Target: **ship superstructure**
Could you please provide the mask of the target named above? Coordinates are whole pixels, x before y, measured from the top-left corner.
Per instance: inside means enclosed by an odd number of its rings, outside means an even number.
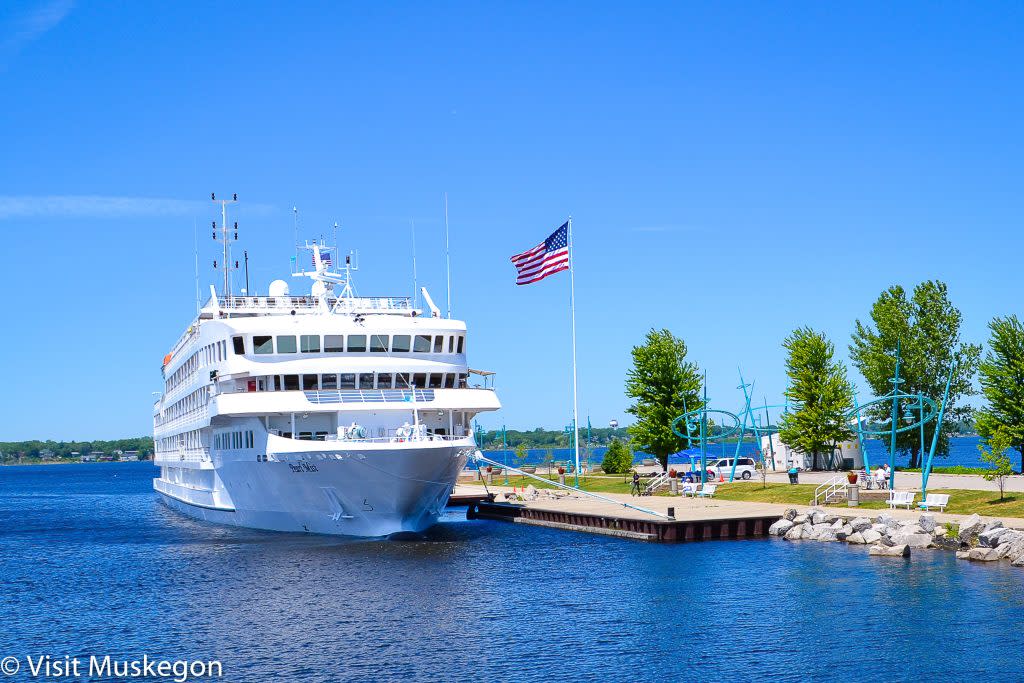
[[[309,294],[292,295],[285,280],[273,281],[266,296],[237,296],[214,292],[163,361],[164,391],[154,408],[155,463],[161,470],[153,486],[168,506],[209,521],[263,529],[368,536],[423,530],[437,521],[474,444],[471,421],[477,413],[501,408],[492,386],[480,386],[467,363],[467,329],[463,321],[443,317],[423,288],[424,309],[417,309],[409,297],[359,297],[353,292],[351,255],[340,271],[332,271],[333,250],[321,241],[306,244],[314,270],[294,274],[311,283]]]

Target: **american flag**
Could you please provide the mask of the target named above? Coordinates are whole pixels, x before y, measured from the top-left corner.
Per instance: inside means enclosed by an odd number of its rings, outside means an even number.
[[[324,267],[328,269],[332,266],[332,257],[330,252],[321,252],[320,257],[321,255],[321,262]]]
[[[569,269],[568,223],[565,223],[540,244],[529,250],[511,257],[511,261],[517,270],[516,285],[524,285],[539,281],[550,275]]]

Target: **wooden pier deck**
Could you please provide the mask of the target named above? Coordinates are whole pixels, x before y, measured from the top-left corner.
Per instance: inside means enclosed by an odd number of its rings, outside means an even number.
[[[675,519],[667,519],[599,500],[577,495],[558,498],[542,497],[533,501],[513,503],[482,501],[471,504],[467,510],[467,517],[498,520],[573,531],[608,535],[628,539],[661,542],[680,542],[706,540],[766,537],[770,525],[781,518],[784,507],[775,505],[731,501],[697,500],[675,497],[649,497],[633,498],[627,502],[664,513],[671,509]]]

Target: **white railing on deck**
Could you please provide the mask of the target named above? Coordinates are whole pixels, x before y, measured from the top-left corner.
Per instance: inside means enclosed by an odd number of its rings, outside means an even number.
[[[234,311],[280,311],[287,314],[292,310],[313,310],[319,306],[319,298],[311,296],[235,296],[227,297],[219,296],[217,302],[218,307],[223,310]],[[327,305],[335,310],[351,311],[360,310],[384,310],[409,311],[413,309],[410,297],[354,297],[341,299],[333,298],[326,298]]]
[[[813,499],[810,505],[818,505],[820,500],[826,504],[831,500],[833,496],[846,497],[846,488],[848,481],[845,474],[841,474],[818,486],[815,490]]]

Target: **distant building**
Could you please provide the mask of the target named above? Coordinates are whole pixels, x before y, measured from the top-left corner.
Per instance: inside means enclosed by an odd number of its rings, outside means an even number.
[[[120,456],[119,460],[126,462],[133,462],[139,460],[139,452],[131,450],[129,451],[123,451]]]
[[[768,436],[761,437],[762,453],[771,469],[774,459],[774,471],[785,471],[792,467],[800,469],[812,469],[812,454],[802,452],[791,448],[782,441],[779,433],[775,433],[770,436],[770,445]],[[840,442],[832,453],[819,453],[819,465],[825,470],[846,469],[859,469],[864,467],[863,455],[856,440]]]
[[[93,451],[89,454],[92,455],[94,460],[101,462],[108,462],[113,461],[114,457],[112,454],[107,454],[102,451]]]
[[[80,462],[86,463],[87,462],[94,462],[96,459],[95,455],[91,453],[88,454],[80,455]],[[71,456],[79,455],[75,451]]]
[[[56,459],[55,453],[50,449],[44,449],[39,452],[39,456],[41,460],[46,461],[50,461]]]

